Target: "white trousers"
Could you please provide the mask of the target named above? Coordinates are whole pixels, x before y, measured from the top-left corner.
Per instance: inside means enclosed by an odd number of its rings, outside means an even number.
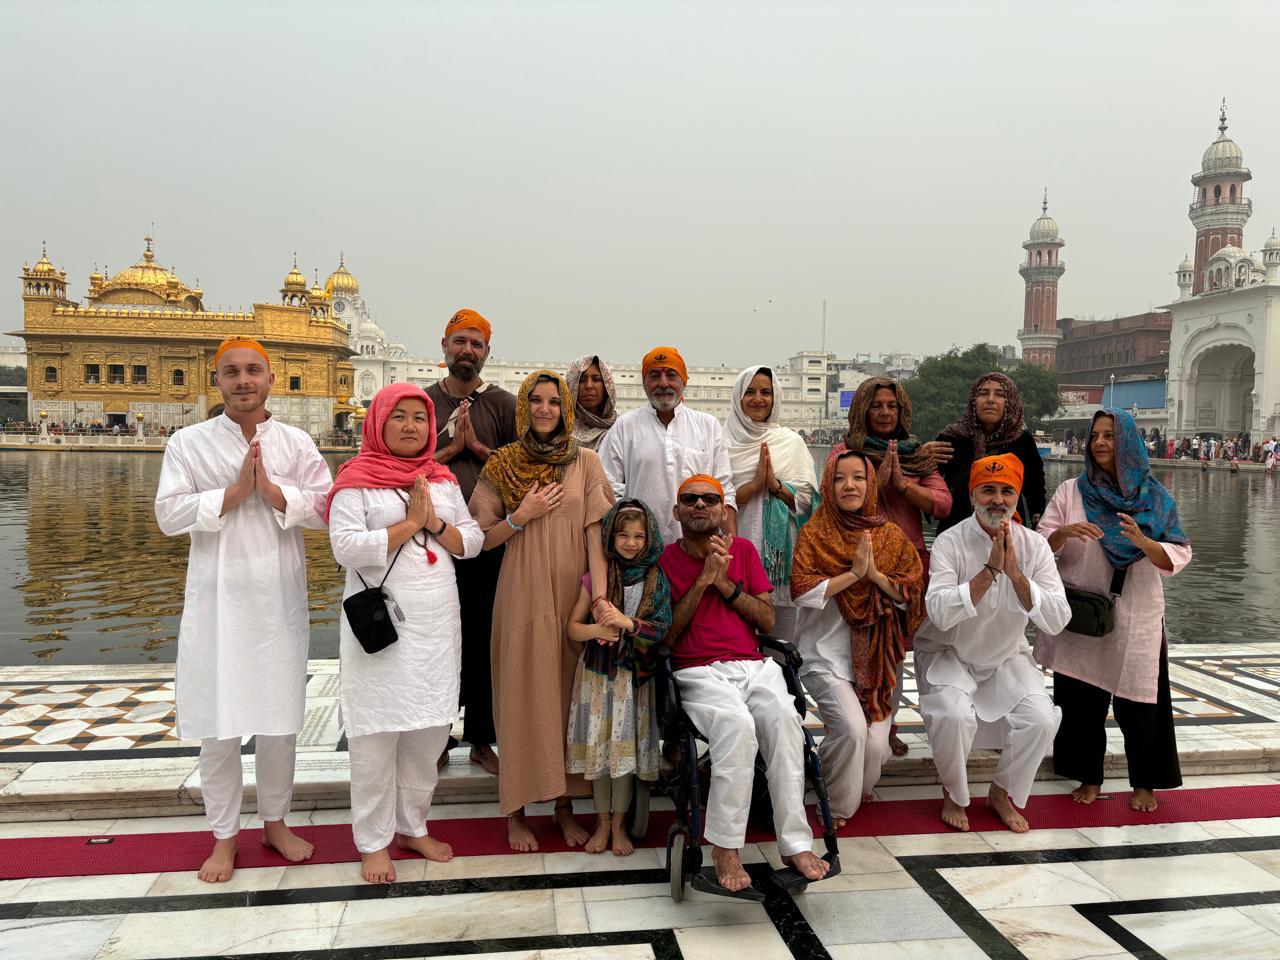
[[[240,738],[220,739],[209,738],[201,741],[199,764],[202,794],[207,818],[216,839],[226,839],[236,836],[239,831],[243,791],[243,774]],[[295,767],[296,734],[279,736],[255,735],[255,777],[258,815],[264,821],[282,821],[290,809]]]
[[[1003,718],[990,724],[982,723],[989,733],[998,734],[1002,752],[992,782],[1008,791],[1016,807],[1025,807],[1040,764],[1052,744],[1060,719],[1060,713],[1045,693],[1033,693],[1020,700]],[[970,799],[967,776],[967,760],[980,724],[971,695],[954,686],[936,685],[920,696],[920,706],[933,758],[941,781],[951,799],[960,806],[968,806]]]
[[[426,821],[438,781],[437,761],[447,741],[450,726],[441,725],[419,730],[376,733],[349,738],[352,824],[355,843],[361,854],[387,849],[397,832],[414,838],[427,835]]]
[[[737,850],[744,846],[751,800],[755,757],[758,751],[764,759],[779,853],[787,857],[812,848],[813,835],[804,805],[805,784],[802,722],[778,664],[771,659],[756,661],[729,661],[678,670],[675,675],[686,714],[708,741],[712,769],[704,838],[718,847]]]
[[[802,677],[804,686],[815,703],[826,731],[818,750],[833,817],[848,820],[857,811],[864,795],[869,794],[877,785],[884,764],[890,755],[889,738],[891,718],[869,724],[852,683],[824,671],[814,671]]]

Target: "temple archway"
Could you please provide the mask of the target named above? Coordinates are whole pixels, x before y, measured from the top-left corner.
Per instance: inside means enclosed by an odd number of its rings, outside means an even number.
[[[1190,368],[1190,383],[1184,431],[1195,433],[1211,433],[1227,437],[1252,430],[1253,405],[1252,400],[1255,378],[1254,353],[1249,347],[1239,344],[1220,344],[1206,349],[1193,358]]]

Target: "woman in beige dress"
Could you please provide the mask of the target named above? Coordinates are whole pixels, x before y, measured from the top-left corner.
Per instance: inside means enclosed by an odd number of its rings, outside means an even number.
[[[555,819],[569,847],[582,845],[589,836],[573,817],[565,761],[567,722],[580,646],[568,641],[566,627],[585,572],[592,573],[594,613],[599,621],[608,614],[607,567],[600,535],[600,522],[613,502],[613,493],[598,456],[573,441],[573,399],[562,376],[546,370],[532,372],[517,393],[516,441],[499,449],[489,458],[470,500],[471,513],[485,532],[484,549],[507,544],[495,597],[491,653],[495,724],[502,761],[499,777],[499,803],[508,820],[508,840],[513,851],[536,851],[539,845],[525,818],[524,806],[556,798]]]

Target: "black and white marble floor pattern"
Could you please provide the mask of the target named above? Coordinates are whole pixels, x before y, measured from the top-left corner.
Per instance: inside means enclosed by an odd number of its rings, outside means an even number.
[[[228,956],[307,960],[485,957],[489,960],[657,960],[741,957],[751,960],[882,960],[1000,958],[1004,960],[1116,960],[1124,958],[1275,960],[1280,942],[1280,814],[1276,817],[1121,827],[854,838],[841,840],[842,875],[791,896],[775,890],[763,906],[690,893],[682,904],[671,901],[659,848],[640,848],[630,857],[562,853],[460,858],[445,864],[397,860],[398,882],[388,889],[363,884],[353,863],[243,869],[225,886],[204,885],[190,872],[0,881],[0,956],[8,960],[104,960]],[[203,817],[0,824],[0,837],[205,830]],[[1225,788],[1280,784],[1280,774],[1256,773],[1189,779],[1187,788]],[[761,880],[778,857],[775,844],[749,844],[744,858]],[[434,819],[494,816],[492,803],[437,805]],[[290,815],[294,824],[350,822],[346,810],[315,810]],[[936,786],[881,787],[875,795],[883,800],[936,796]],[[1064,792],[1072,785],[1048,780],[1036,792]],[[1106,783],[1103,791],[1128,789],[1121,783]]]

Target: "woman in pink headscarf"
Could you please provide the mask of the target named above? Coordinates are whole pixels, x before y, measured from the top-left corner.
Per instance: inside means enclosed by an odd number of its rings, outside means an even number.
[[[326,508],[334,557],[348,570],[343,599],[381,583],[397,635],[397,641],[373,654],[363,650],[344,611],[341,621],[340,642],[342,714],[350,750],[352,823],[355,842],[362,856],[362,877],[370,883],[391,883],[397,878],[389,853],[392,841],[431,860],[449,860],[451,847],[427,835],[426,820],[437,780],[437,761],[458,711],[461,644],[460,611],[453,560],[479,554],[484,536],[468,509],[453,474],[434,459],[436,436],[434,405],[421,387],[401,382],[379,390],[369,406],[360,453],[341,467]]]

